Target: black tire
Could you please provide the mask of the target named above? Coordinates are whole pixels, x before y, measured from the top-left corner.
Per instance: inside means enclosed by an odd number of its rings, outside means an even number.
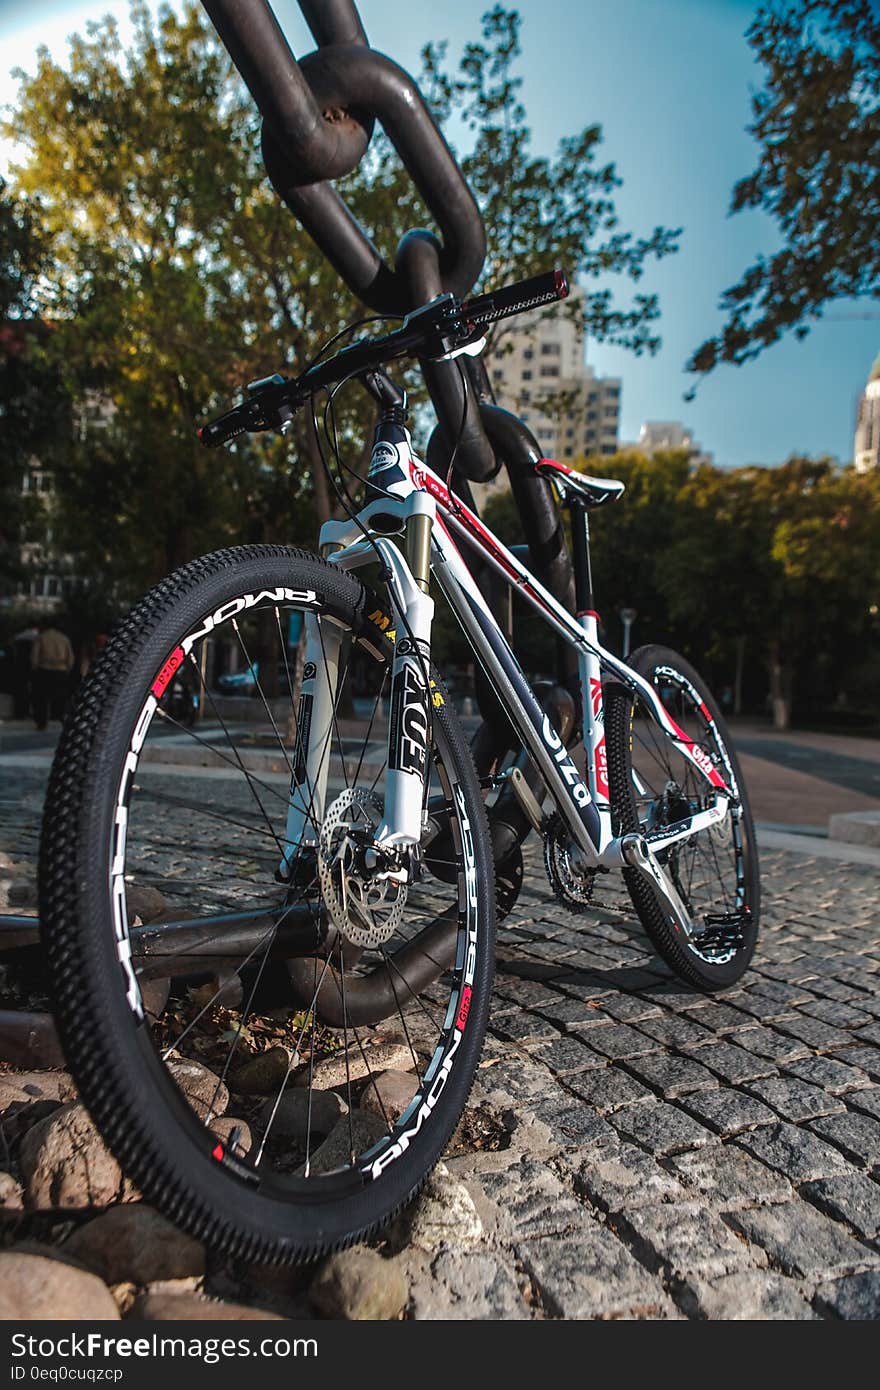
[[[660,854],[693,916],[696,931],[691,939],[673,930],[655,892],[638,871],[629,869],[623,873],[637,914],[658,953],[684,981],[709,992],[731,987],[747,969],[757,942],[760,912],[760,878],[754,824],[739,762],[722,714],[710,690],[690,663],[666,647],[653,645],[640,648],[628,659],[632,668],[665,694],[672,716],[707,754],[717,761],[721,775],[734,781],[738,791],[735,816]],[[662,827],[698,808],[707,783],[675,749],[648,717],[640,717],[641,700],[616,681],[606,691],[606,735],[610,791],[616,834]]]
[[[230,1137],[220,1144],[193,1111],[161,1058],[155,1021],[139,1018],[130,1000],[131,978],[116,940],[110,886],[117,792],[150,689],[171,654],[212,616],[244,595],[257,596],[287,588],[283,609],[303,608],[302,594],[315,594],[312,611],[322,613],[385,663],[391,650],[376,628],[375,600],[358,580],[306,552],[274,546],[252,546],[215,552],[181,568],[147,595],[120,626],[81,688],[62,733],[46,798],[40,862],[40,916],[59,1033],[81,1096],[110,1148],[148,1201],[217,1252],[250,1260],[307,1260],[361,1238],[387,1220],[417,1192],[444,1150],[469,1094],[485,1035],[494,957],[494,893],[491,852],[479,784],[459,723],[438,682],[433,691],[433,736],[428,749],[446,792],[458,859],[451,876],[451,933],[458,932],[456,964],[424,993],[426,1015],[438,1028],[436,1046],[417,1055],[431,1058],[430,1080],[413,1049],[415,1099],[404,1122],[388,1120],[368,1163],[350,1140],[358,1161],[321,1176],[303,1175],[277,1161],[271,1172],[259,1170]],[[220,766],[215,783],[204,780],[184,817],[178,803],[190,784],[182,778],[144,841],[178,837],[180,824],[192,826],[192,837],[202,834],[201,804],[230,807],[229,772]],[[138,864],[133,813],[151,787],[162,787],[147,763],[139,763],[123,785],[129,787],[129,838],[119,850]],[[308,1087],[321,1033],[317,988],[299,1038],[311,1027]],[[205,866],[204,884],[217,884],[230,831]],[[229,892],[243,891],[245,868],[236,861]],[[293,892],[265,876],[259,891]],[[250,1025],[243,1012],[234,1028],[237,1036]],[[349,1034],[346,1029],[343,1055],[349,1072]],[[210,1004],[214,1013],[225,1005],[219,993]],[[181,893],[189,892],[192,878],[180,877]],[[407,999],[400,1018],[415,1014]]]

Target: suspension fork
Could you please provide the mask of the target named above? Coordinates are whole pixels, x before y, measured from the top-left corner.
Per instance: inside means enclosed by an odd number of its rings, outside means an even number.
[[[297,720],[297,736],[293,759],[283,855],[279,868],[279,877],[289,879],[292,865],[301,850],[316,845],[325,810],[330,753],[336,715],[342,630],[332,623],[321,626],[317,616],[308,612],[305,616],[306,649]]]
[[[429,594],[431,532],[436,513],[436,502],[425,492],[413,492],[403,503],[407,558],[387,537],[377,537],[370,544],[355,544],[329,558],[347,570],[375,560],[377,550],[383,560],[392,613],[387,629],[397,634],[392,665],[387,767],[385,772],[383,817],[375,837],[377,844],[394,850],[419,843],[421,839],[424,789],[429,773],[428,762],[432,708],[443,698],[432,689],[429,677],[434,603]],[[326,808],[330,753],[335,727],[342,631],[330,622],[322,624],[315,615],[306,615],[306,654],[298,717],[297,739],[293,762],[284,851],[278,874],[286,880],[301,849],[315,847]],[[328,536],[337,524],[328,523]]]
[[[388,590],[394,612],[397,634],[392,670],[384,815],[376,834],[376,843],[390,849],[400,849],[417,844],[421,840],[424,791],[430,772],[428,764],[433,701],[442,697],[432,692],[430,678],[431,638],[434,604],[429,594],[431,539],[437,504],[425,491],[411,493],[406,502],[406,561],[390,541],[377,540],[388,570]]]

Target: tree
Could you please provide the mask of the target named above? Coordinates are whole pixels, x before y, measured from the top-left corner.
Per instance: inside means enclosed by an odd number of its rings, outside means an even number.
[[[0,593],[9,594],[23,575],[22,541],[39,541],[45,520],[39,500],[22,492],[22,480],[35,456],[51,467],[69,433],[69,403],[45,345],[50,332],[36,317],[37,285],[48,264],[48,246],[38,207],[11,194],[5,181],[0,178]]]
[[[424,89],[434,112],[445,122],[453,110],[463,118],[474,142],[461,159],[461,167],[476,197],[490,235],[483,280],[486,286],[500,285],[560,265],[585,288],[583,299],[572,299],[566,309],[581,318],[585,331],[593,338],[629,348],[637,354],[656,351],[661,342],[654,328],[660,315],[657,295],[637,293],[628,307],[619,307],[607,282],[610,276],[639,282],[648,262],[676,252],[679,231],[657,227],[645,238],[620,229],[613,193],[622,184],[614,163],[597,162],[603,133],[597,123],[561,140],[554,158],[537,157],[531,151],[531,133],[520,97],[522,81],[516,70],[520,54],[520,14],[497,4],[482,17],[482,42],[466,45],[457,75],[447,71],[448,44],[428,44],[423,52]],[[506,331],[500,327],[491,340],[490,351],[502,349]]]
[[[292,445],[273,437],[242,440],[231,450],[208,454],[196,443],[195,426],[214,408],[224,408],[243,382],[275,370],[300,370],[324,341],[363,312],[268,184],[259,154],[259,122],[253,104],[199,6],[151,9],[133,0],[133,42],[124,51],[112,19],[101,20],[73,39],[65,65],[40,52],[35,74],[21,77],[19,101],[4,130],[23,150],[14,175],[18,194],[42,205],[48,260],[39,307],[53,318],[52,345],[78,409],[76,437],[58,470],[59,541],[77,554],[82,568],[125,599],[199,551],[232,541],[289,539],[314,545],[316,523],[334,508],[306,411],[297,417]],[[500,215],[499,173],[514,190],[488,262],[486,280],[496,283],[560,261],[584,276],[616,271],[638,277],[646,258],[672,250],[670,233],[638,241],[617,230],[611,193],[618,180],[612,167],[593,167],[597,128],[564,143],[556,161],[534,160],[511,66],[518,53],[518,16],[497,8],[484,20],[484,44],[469,47],[459,77],[445,75],[436,49],[425,59],[440,101],[465,103],[475,136],[465,165],[492,230]],[[343,191],[356,217],[373,230],[389,261],[400,234],[427,218],[417,194],[380,133],[358,171],[344,180]],[[655,345],[656,300],[639,296],[632,308],[616,311],[604,289],[587,298],[591,330],[640,349]],[[339,398],[340,440],[354,466],[362,466],[371,413],[357,387]]]
[[[760,208],[777,220],[783,245],[769,257],[761,256],[721,298],[727,318],[722,330],[695,350],[687,368],[705,374],[722,362],[743,364],[791,330],[802,339],[828,302],[843,296],[880,296],[880,242],[876,231],[880,215],[880,12],[874,0],[789,0],[762,4],[746,35],[766,71],[765,87],[753,97],[753,133],[762,147],[758,168],[734,187],[730,212]]]

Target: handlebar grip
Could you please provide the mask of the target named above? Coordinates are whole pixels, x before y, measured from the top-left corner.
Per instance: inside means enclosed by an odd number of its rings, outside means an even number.
[[[562,270],[556,269],[524,280],[502,288],[494,292],[480,295],[461,304],[461,316],[477,327],[561,300],[569,295],[569,287],[566,275]]]
[[[242,417],[241,407],[237,407],[203,426],[196,432],[199,440],[205,447],[214,448],[222,446],[246,431],[247,426]]]

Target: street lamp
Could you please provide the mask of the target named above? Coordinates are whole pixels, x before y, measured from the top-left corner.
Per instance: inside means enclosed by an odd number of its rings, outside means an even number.
[[[632,608],[623,608],[620,613],[621,618],[624,628],[623,657],[627,658],[630,652],[630,640],[632,627],[638,615],[636,610]]]

